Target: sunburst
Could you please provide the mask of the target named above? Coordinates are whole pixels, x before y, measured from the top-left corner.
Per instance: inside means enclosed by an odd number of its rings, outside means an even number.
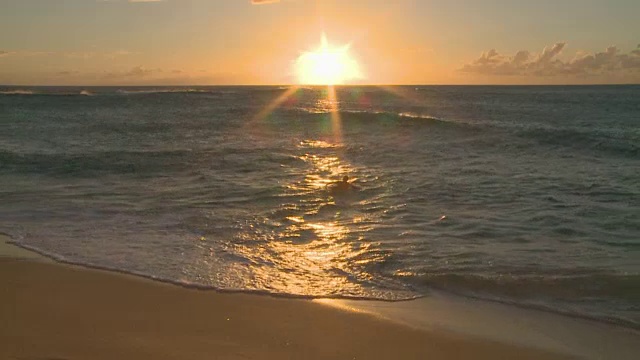
[[[341,121],[338,106],[339,102],[335,85],[342,85],[357,80],[364,79],[364,75],[350,50],[350,44],[339,46],[331,45],[324,34],[322,34],[320,47],[315,50],[302,53],[293,64],[300,85],[326,85],[327,89],[327,99],[322,99],[330,103],[332,130],[335,142],[341,142]],[[285,91],[272,101],[254,117],[254,120],[263,119],[298,91],[299,85],[295,85]]]
[[[339,85],[362,79],[363,74],[358,63],[350,51],[350,44],[339,46],[334,46],[330,45],[324,33],[321,38],[321,43],[320,47],[312,51],[302,53],[295,62],[295,71],[297,75],[299,83],[305,85]]]

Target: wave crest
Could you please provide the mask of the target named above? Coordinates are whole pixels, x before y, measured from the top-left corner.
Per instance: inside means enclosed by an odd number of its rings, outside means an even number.
[[[381,110],[369,109],[362,110],[360,109],[338,109],[337,113],[345,115],[357,115],[388,116],[401,118],[416,119],[432,120],[436,121],[447,122],[447,120],[426,114],[424,114],[413,112],[394,112]],[[299,112],[316,115],[319,114],[328,114],[333,111],[327,108],[303,107],[298,107],[293,109],[294,111]]]
[[[518,135],[523,138],[533,140],[544,145],[575,148],[585,150],[601,151],[616,155],[635,158],[640,155],[640,139],[633,139],[628,136],[616,136],[609,134],[601,134],[596,131],[584,131],[577,129],[557,129],[535,128],[529,130],[521,131]]]
[[[593,273],[589,274],[565,274],[561,272],[557,275],[532,275],[526,276],[504,275],[486,276],[475,274],[463,274],[451,273],[420,275],[406,274],[396,275],[410,282],[414,286],[418,288],[437,289],[463,296],[506,303],[515,304],[583,317],[590,313],[589,317],[639,329],[640,323],[637,318],[629,317],[622,317],[618,314],[603,312],[599,309],[578,312],[570,305],[566,306],[562,304],[571,304],[580,299],[605,300],[614,297],[626,307],[629,312],[637,312],[640,299],[637,289],[640,284],[640,274]]]
[[[0,91],[0,95],[15,96],[92,96],[96,94],[86,89],[76,91],[41,91],[18,89],[13,90],[8,90]]]

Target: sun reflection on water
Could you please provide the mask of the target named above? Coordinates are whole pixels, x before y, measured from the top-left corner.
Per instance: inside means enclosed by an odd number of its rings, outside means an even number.
[[[397,292],[391,289],[387,292],[371,284],[380,281],[372,277],[371,267],[385,262],[390,255],[380,248],[380,243],[372,240],[371,235],[384,214],[377,203],[381,186],[373,189],[365,184],[361,187],[362,191],[346,196],[331,194],[327,186],[347,175],[353,178],[368,179],[371,183],[378,179],[372,172],[361,166],[354,166],[347,157],[335,87],[329,87],[315,101],[314,109],[319,115],[315,118],[320,120],[309,125],[316,134],[293,139],[290,157],[297,160],[282,166],[276,187],[261,190],[259,199],[252,199],[248,204],[252,208],[244,213],[248,217],[239,219],[233,229],[223,234],[226,238],[216,238],[213,242],[201,241],[203,256],[211,258],[201,268],[217,272],[209,274],[212,284],[221,278],[236,288],[267,291],[277,293],[316,296],[394,297]],[[297,91],[291,90],[283,93],[247,124],[249,129],[253,129],[256,136],[267,138],[268,129],[253,126],[264,120],[269,122],[268,115]],[[224,268],[228,273],[218,270]]]
[[[250,259],[252,277],[265,288],[276,290],[280,292],[305,295],[324,294],[351,294],[361,297],[365,291],[361,281],[366,281],[370,277],[366,270],[371,243],[367,241],[366,233],[369,229],[364,222],[365,215],[360,210],[358,200],[344,204],[336,204],[336,199],[327,192],[327,185],[346,174],[352,175],[360,171],[344,160],[336,150],[340,148],[338,144],[321,140],[309,139],[300,142],[298,148],[305,152],[297,157],[305,164],[290,170],[293,180],[283,185],[283,201],[254,224],[243,228],[243,238],[262,238],[257,249],[254,240],[252,246],[234,248],[244,257]],[[264,231],[267,223],[271,224],[271,231]]]

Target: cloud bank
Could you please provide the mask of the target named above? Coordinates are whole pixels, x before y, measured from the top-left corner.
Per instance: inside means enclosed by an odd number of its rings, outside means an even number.
[[[507,76],[511,75],[530,76],[592,75],[614,73],[640,72],[640,45],[628,53],[623,53],[615,46],[611,46],[602,52],[591,54],[577,54],[572,60],[564,61],[557,57],[567,45],[563,42],[559,42],[551,46],[546,47],[539,54],[533,54],[526,50],[522,50],[512,55],[499,54],[495,49],[483,53],[480,57],[465,65],[459,70],[463,72],[490,75],[498,75]]]

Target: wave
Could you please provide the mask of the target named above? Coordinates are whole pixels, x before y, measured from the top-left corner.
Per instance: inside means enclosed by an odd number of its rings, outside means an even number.
[[[256,167],[256,161],[279,164],[293,161],[295,158],[285,155],[274,154],[269,156],[251,149],[239,148],[229,148],[225,149],[201,149],[197,150],[185,149],[172,149],[148,151],[135,150],[129,151],[97,151],[85,153],[55,153],[17,152],[0,149],[0,173],[27,174],[44,174],[62,177],[74,177],[95,176],[105,174],[134,175],[143,176],[160,173],[189,171],[200,166],[204,163],[210,164],[212,158],[228,166],[233,166],[236,171],[253,171]],[[238,157],[231,163],[227,163],[229,157]]]
[[[622,134],[612,134],[605,129],[589,129],[569,128],[563,129],[543,127],[532,127],[528,129],[515,129],[509,125],[501,125],[497,123],[490,124],[479,122],[460,121],[452,119],[438,117],[423,113],[407,111],[396,112],[374,109],[340,109],[336,112],[345,118],[352,117],[376,117],[416,120],[424,120],[434,123],[455,125],[474,128],[487,127],[493,128],[497,131],[506,131],[524,140],[531,140],[543,145],[558,147],[568,147],[583,151],[585,150],[608,153],[614,155],[633,158],[640,156],[640,138],[630,132]],[[283,110],[287,111],[300,112],[313,115],[321,115],[330,114],[333,110],[323,107],[297,107]]]
[[[83,90],[70,92],[54,91],[45,92],[47,91],[24,90],[18,89],[16,90],[10,90],[0,91],[0,95],[17,96],[93,96],[96,94],[88,90]]]
[[[402,275],[398,276],[410,283],[415,289],[433,289],[471,298],[493,301],[531,308],[537,308],[548,311],[618,324],[640,330],[640,319],[629,317],[622,317],[607,313],[603,313],[591,308],[576,308],[574,304],[581,299],[586,298],[605,301],[612,298],[625,303],[629,312],[637,312],[640,299],[637,289],[640,284],[640,274],[585,274],[561,275],[553,276],[549,275],[521,276],[485,276],[474,274],[464,274],[447,273],[443,274],[410,276]]]
[[[336,113],[347,115],[370,115],[379,116],[379,115],[396,117],[401,118],[430,120],[444,122],[452,122],[452,121],[425,114],[410,112],[395,112],[380,110],[368,109],[364,110],[356,109],[338,109]],[[293,111],[311,114],[328,114],[333,112],[333,110],[324,108],[300,107],[295,107]]]
[[[159,94],[200,94],[223,93],[236,93],[232,91],[228,92],[211,90],[191,88],[170,88],[168,89],[138,89],[132,90],[120,89],[116,90],[116,94],[131,95]]]
[[[22,153],[0,150],[0,161],[3,170],[16,171],[20,173],[44,173],[58,175],[94,175],[98,173],[142,174],[147,173],[166,171],[167,167],[187,167],[190,152],[181,150],[148,152],[140,151],[114,151],[79,154],[60,153],[56,154],[36,153]]]
[[[597,130],[563,129],[539,128],[535,128],[518,132],[518,135],[523,138],[535,141],[541,144],[557,147],[567,147],[582,150],[598,151],[626,157],[637,158],[640,154],[640,139],[632,139],[630,135],[622,136],[617,136],[601,133]]]
[[[36,92],[29,90],[8,90],[6,91],[0,91],[0,95],[32,95],[36,94]]]
[[[0,95],[27,96],[25,95],[38,96],[93,96],[100,95],[104,96],[125,95],[143,95],[166,94],[238,94],[240,90],[224,89],[209,89],[187,88],[163,88],[141,89],[131,88],[133,89],[124,89],[110,90],[100,89],[93,91],[86,89],[71,90],[53,89],[20,89],[0,90]]]
[[[402,112],[397,114],[400,117],[416,119],[423,119],[428,120],[443,121],[443,122],[446,120],[428,115],[409,112]]]
[[[103,270],[128,275],[132,275],[152,280],[170,284],[190,289],[203,290],[210,290],[225,293],[245,293],[277,297],[281,298],[304,299],[318,299],[323,298],[328,299],[371,300],[389,302],[406,301],[421,298],[421,295],[408,296],[396,299],[379,298],[370,296],[346,295],[337,294],[315,295],[297,294],[260,289],[246,288],[224,288],[192,282],[184,280],[177,280],[170,278],[154,275],[144,272],[106,265],[100,265],[88,262],[74,260],[57,254],[53,252],[43,250],[37,247],[25,244],[10,234],[6,233],[0,233],[7,236],[11,239],[8,243],[19,247],[60,263],[78,266],[89,269]]]
[[[507,275],[495,276],[486,276],[474,274],[466,274],[446,273],[441,274],[416,276],[411,282],[432,287],[450,290],[462,290],[480,293],[484,292],[505,295],[516,298],[527,298],[537,294],[544,294],[559,299],[573,300],[578,297],[587,296],[592,297],[613,296],[635,302],[640,301],[640,295],[635,291],[640,283],[640,274],[617,274],[597,273],[593,274],[551,275],[544,274],[525,276],[511,276]]]
[[[275,92],[279,93],[290,89],[290,87],[280,86],[282,87],[236,87],[230,88],[226,87],[210,88],[143,88],[119,89],[115,91],[116,94],[129,95],[142,95],[165,94],[215,94],[219,95],[232,94],[240,94],[248,92],[252,93],[257,92],[263,93],[266,92]]]

